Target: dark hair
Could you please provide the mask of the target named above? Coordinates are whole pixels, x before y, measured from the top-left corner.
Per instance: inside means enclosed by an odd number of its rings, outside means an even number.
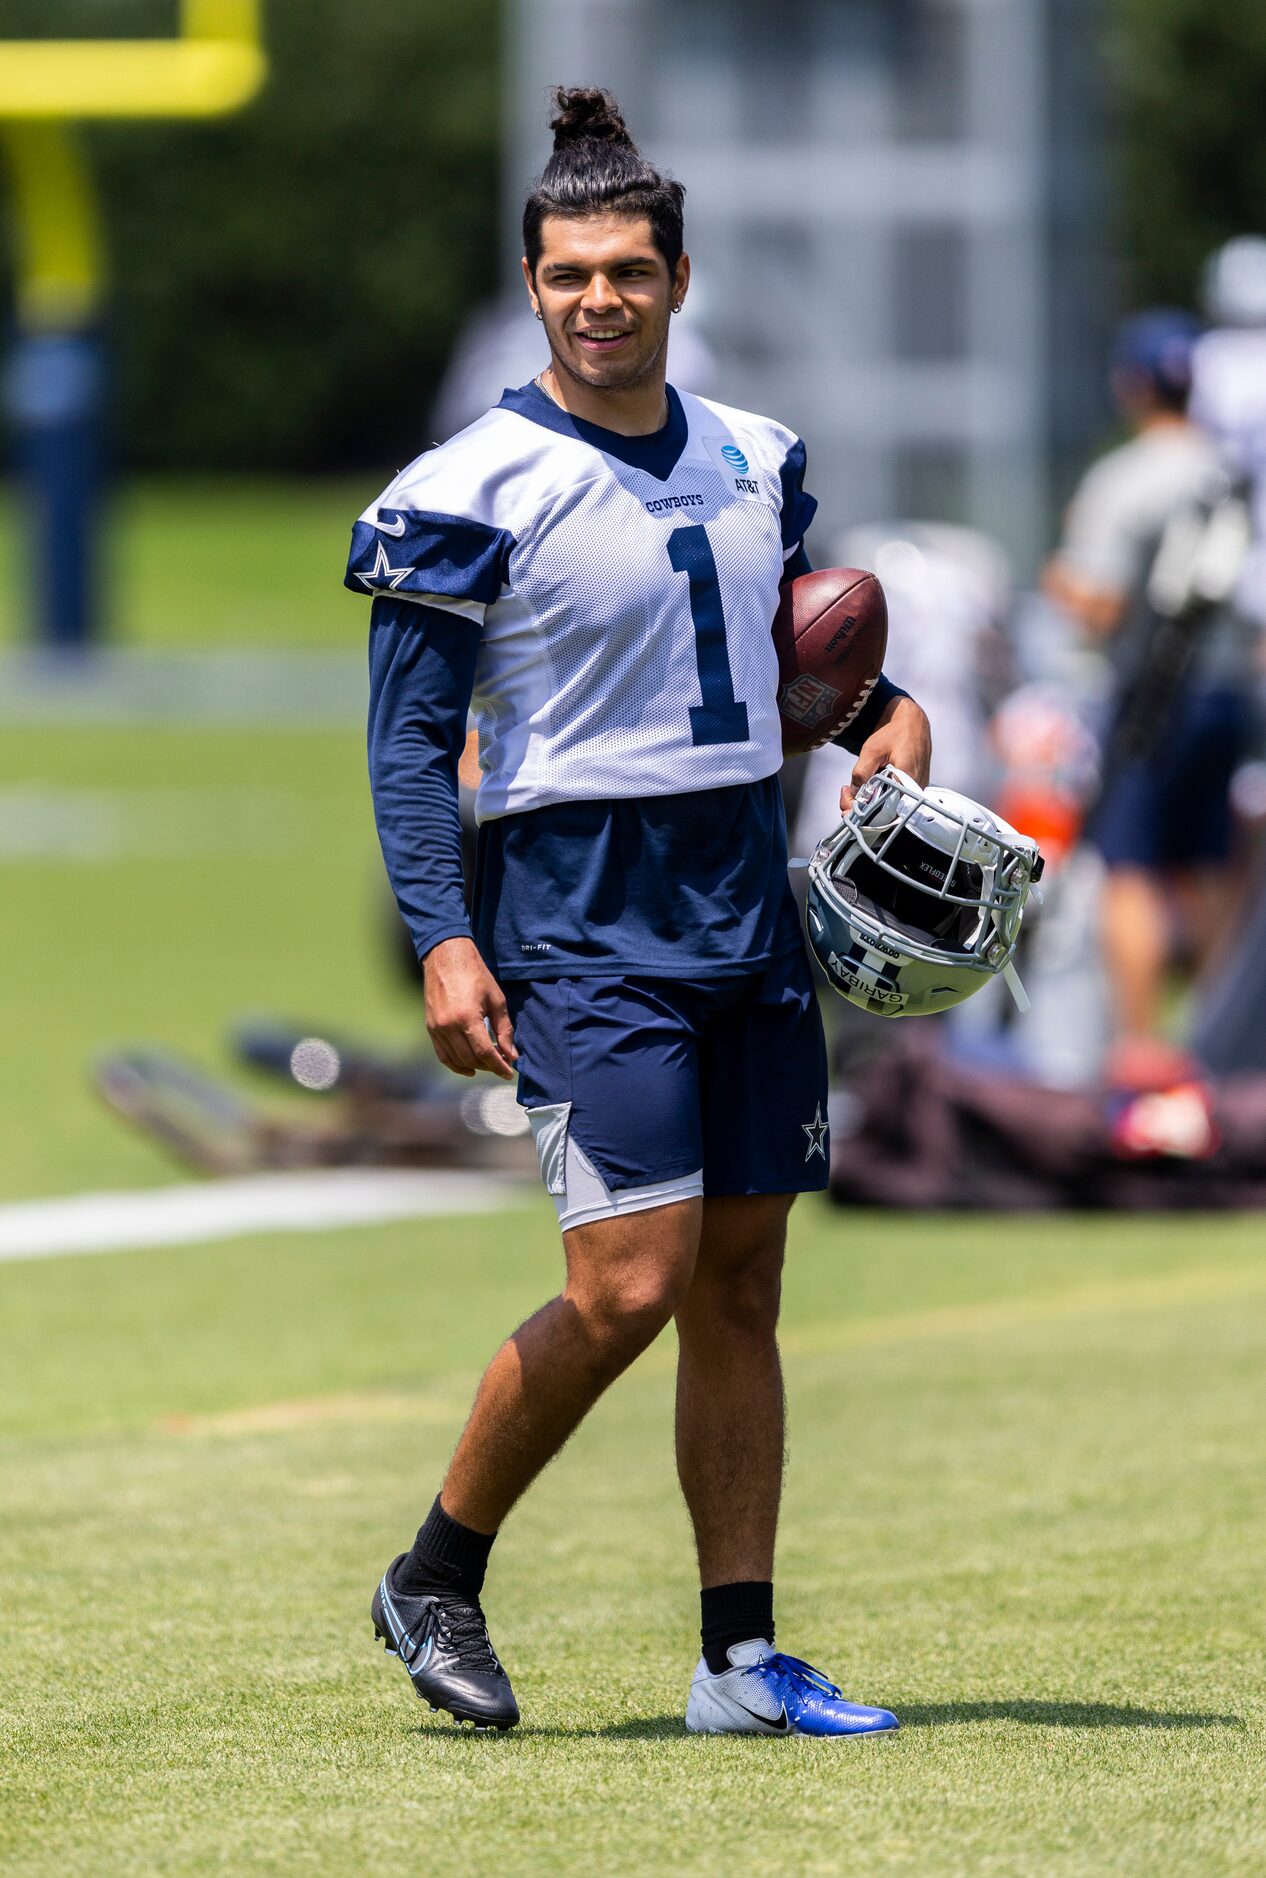
[[[1183,308],[1159,307],[1135,313],[1119,323],[1112,348],[1113,371],[1128,383],[1148,393],[1160,409],[1179,414],[1186,412],[1192,387],[1192,353],[1203,329],[1201,321]]]
[[[541,225],[546,216],[582,217],[607,212],[648,219],[655,242],[672,274],[683,251],[684,187],[644,160],[629,134],[615,99],[608,91],[596,88],[559,88],[553,94],[554,152],[526,201],[523,214],[523,244],[530,271],[534,276],[542,250]]]

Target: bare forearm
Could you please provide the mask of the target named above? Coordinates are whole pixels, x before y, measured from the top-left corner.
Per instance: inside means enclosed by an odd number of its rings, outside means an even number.
[[[1093,640],[1111,637],[1121,624],[1126,604],[1124,596],[1114,589],[1105,589],[1088,582],[1065,561],[1055,557],[1047,566],[1042,577],[1043,592],[1072,617],[1085,634]]]

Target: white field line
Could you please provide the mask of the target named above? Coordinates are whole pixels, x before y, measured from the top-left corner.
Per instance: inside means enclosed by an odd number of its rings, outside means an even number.
[[[221,788],[217,789],[64,787],[28,780],[0,786],[0,862],[21,864],[39,860],[100,865],[130,858],[182,860],[207,856],[293,853],[314,846],[320,835],[300,791],[288,788]]]
[[[511,1176],[494,1172],[355,1170],[329,1169],[255,1176],[131,1192],[104,1192],[0,1206],[0,1262],[214,1241],[260,1232],[321,1231],[372,1222],[491,1211],[523,1203],[531,1187]]]
[[[218,725],[264,724],[276,727],[351,727],[363,721],[368,690],[364,656],[356,652],[238,647],[180,648],[105,647],[62,656],[42,648],[0,648],[0,722],[5,724]]]

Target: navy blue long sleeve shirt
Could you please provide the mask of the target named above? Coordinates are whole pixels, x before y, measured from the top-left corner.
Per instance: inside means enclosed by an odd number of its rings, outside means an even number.
[[[369,771],[376,823],[388,877],[420,958],[444,939],[472,934],[465,901],[458,802],[458,764],[465,743],[479,637],[469,621],[434,608],[379,596],[373,601],[369,642],[370,697],[368,727]]]

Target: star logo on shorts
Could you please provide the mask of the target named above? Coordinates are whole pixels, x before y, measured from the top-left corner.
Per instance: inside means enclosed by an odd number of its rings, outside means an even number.
[[[392,589],[397,588],[401,582],[412,570],[407,566],[396,569],[389,564],[387,552],[382,542],[376,544],[376,555],[373,568],[367,573],[358,573],[356,577],[368,588],[384,582]]]
[[[829,1124],[821,1115],[820,1101],[816,1106],[814,1120],[801,1126],[809,1141],[805,1157],[806,1163],[816,1153],[826,1160],[825,1145]]]

